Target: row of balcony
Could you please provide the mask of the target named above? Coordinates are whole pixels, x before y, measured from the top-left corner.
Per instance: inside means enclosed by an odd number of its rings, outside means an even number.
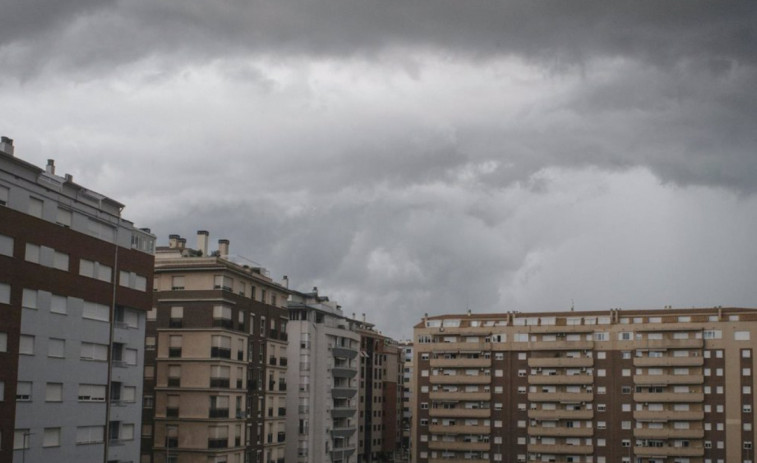
[[[453,441],[430,441],[427,446],[430,450],[453,451],[490,451],[490,442],[475,442]]]
[[[704,448],[700,447],[646,447],[634,446],[632,455],[642,457],[700,457],[704,455]],[[547,444],[528,444],[527,449],[528,453],[582,455],[590,455],[594,453],[593,445]]]

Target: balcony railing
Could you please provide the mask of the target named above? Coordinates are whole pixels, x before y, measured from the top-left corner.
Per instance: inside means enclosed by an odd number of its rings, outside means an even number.
[[[233,321],[229,319],[214,319],[213,322],[213,327],[219,327],[229,329],[233,329],[234,325]]]
[[[210,378],[210,387],[213,388],[229,388],[230,382],[231,381],[227,378]]]
[[[209,411],[209,418],[228,418],[229,416],[229,409],[227,408],[211,408]]]
[[[181,357],[182,353],[182,348],[169,348],[169,357],[174,358],[176,358]]]
[[[214,358],[221,358],[230,359],[231,357],[231,349],[227,348],[216,347],[212,347],[211,350],[211,357]]]
[[[228,446],[228,438],[209,438],[208,441],[208,448],[211,449],[218,449],[227,448]]]

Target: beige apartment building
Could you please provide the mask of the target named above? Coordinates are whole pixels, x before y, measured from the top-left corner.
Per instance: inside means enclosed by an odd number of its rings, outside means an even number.
[[[283,283],[274,282],[263,268],[229,254],[229,241],[219,240],[218,251],[208,253],[208,231],[199,231],[197,237],[197,249],[187,248],[185,239],[171,234],[168,247],[158,247],[156,252],[153,309],[148,316],[145,353],[145,378],[141,462],[218,463],[284,463],[287,345],[286,325],[288,320],[286,305],[289,292],[285,278]]]
[[[413,461],[420,463],[529,462],[750,463],[754,460],[754,349],[757,336],[757,310],[735,308],[679,309],[611,311],[443,315],[425,318],[414,329],[414,378]]]

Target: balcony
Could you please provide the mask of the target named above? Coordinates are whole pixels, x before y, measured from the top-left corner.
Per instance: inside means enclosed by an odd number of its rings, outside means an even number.
[[[632,364],[636,367],[696,367],[703,366],[704,362],[704,359],[701,355],[696,357],[635,357]]]
[[[634,393],[633,397],[635,402],[658,403],[662,402],[697,403],[703,402],[704,398],[704,393],[674,393]]]
[[[634,419],[638,421],[664,422],[671,421],[700,421],[704,419],[704,411],[684,411],[664,410],[662,411],[634,411],[633,414]]]
[[[216,347],[212,347],[211,350],[211,358],[217,358],[230,359],[231,357],[231,349],[227,348]]]
[[[334,357],[342,358],[353,359],[357,356],[357,350],[352,349],[344,347],[332,347],[331,350]]]
[[[437,391],[435,392],[430,392],[428,397],[432,400],[465,401],[489,401],[491,398],[491,392],[469,392],[461,391],[451,392]]]
[[[528,366],[532,368],[571,368],[592,367],[594,363],[594,359],[585,357],[573,358],[559,357],[532,358],[534,357],[528,359]]]
[[[334,377],[351,378],[355,377],[357,374],[357,370],[349,367],[332,367],[332,373]]]
[[[353,417],[356,413],[356,409],[352,408],[342,407],[334,407],[331,411],[332,418],[336,419],[337,418],[346,418]]]
[[[532,402],[550,402],[573,403],[589,402],[593,400],[593,393],[579,393],[557,392],[541,392],[539,393],[528,393],[528,400]]]
[[[579,445],[557,444],[528,444],[527,449],[528,453],[558,454],[587,455],[593,454],[593,446],[589,445]]]
[[[427,446],[430,450],[453,451],[490,451],[490,442],[475,442],[453,441],[430,441]]]
[[[489,368],[491,365],[491,358],[460,358],[450,359],[438,358],[430,360],[430,366],[433,368]]]
[[[558,437],[592,437],[594,429],[585,427],[578,428],[574,427],[573,428],[565,427],[543,427],[537,426],[537,427],[528,427],[528,435],[531,436]]]
[[[228,439],[226,438],[209,438],[208,441],[208,449],[220,449],[227,448],[228,446]]]
[[[211,408],[209,411],[209,418],[229,418],[229,409],[227,408]]]
[[[646,339],[648,340],[637,341],[633,341],[635,348],[640,349],[700,349],[704,347],[704,339],[672,339],[652,340]]]
[[[458,417],[467,418],[489,418],[491,414],[490,409],[477,409],[455,408],[433,408],[429,410],[429,416],[434,417],[445,417],[454,418]]]
[[[338,460],[345,461],[356,452],[354,447],[345,447],[343,448],[335,448],[329,453],[333,462]]]
[[[644,447],[634,446],[634,455],[638,457],[653,457],[657,456],[662,457],[667,457],[671,456],[680,457],[699,457],[704,456],[704,448],[698,447]]]
[[[635,375],[633,378],[635,385],[669,385],[692,384],[703,384],[704,380],[703,375]]]
[[[475,435],[489,435],[491,431],[490,426],[476,425],[429,425],[429,433],[441,435],[443,434],[454,435],[458,434]]]
[[[349,439],[356,431],[356,427],[336,427],[331,430],[331,434],[332,438],[342,438]]]
[[[336,399],[349,399],[355,396],[357,392],[357,389],[350,387],[333,387],[331,393],[332,391],[332,397]]]
[[[642,439],[702,439],[704,436],[704,429],[659,429],[639,428],[635,428],[633,433],[635,438]]]
[[[430,463],[489,463],[489,458],[475,457],[477,458],[465,458],[461,457],[459,458],[432,458],[427,461]]]
[[[593,375],[582,374],[580,375],[532,375],[528,376],[528,383],[535,385],[576,385],[591,384],[595,381]]]
[[[231,381],[227,378],[210,378],[210,387],[213,388],[229,388],[230,382]]]
[[[529,419],[552,421],[553,420],[588,420],[593,419],[593,410],[567,410],[564,409],[560,410],[529,410],[528,415]]]
[[[592,350],[594,346],[594,341],[538,341],[536,342],[528,342],[527,344],[529,349],[534,350],[541,350],[545,351],[556,350]],[[514,344],[517,348],[518,343]]]
[[[434,375],[429,378],[431,384],[489,384],[492,378],[488,375],[479,375],[475,376],[467,375]]]
[[[492,347],[492,344],[487,342],[442,342],[433,344],[433,352],[473,352],[490,351]]]

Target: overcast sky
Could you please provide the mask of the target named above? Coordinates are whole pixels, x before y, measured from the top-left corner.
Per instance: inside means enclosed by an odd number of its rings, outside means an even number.
[[[41,166],[50,158],[80,183],[127,204],[123,215],[141,227],[150,227],[164,246],[169,233],[182,234],[194,246],[196,229],[209,229],[212,240],[230,238],[232,252],[265,265],[276,279],[288,274],[292,287],[305,291],[315,286],[358,316],[364,312],[385,334],[405,338],[424,313],[568,310],[709,306],[757,306],[757,4],[753,2],[402,0],[65,0],[0,0],[5,21],[0,31],[0,133],[15,139],[17,156]]]

